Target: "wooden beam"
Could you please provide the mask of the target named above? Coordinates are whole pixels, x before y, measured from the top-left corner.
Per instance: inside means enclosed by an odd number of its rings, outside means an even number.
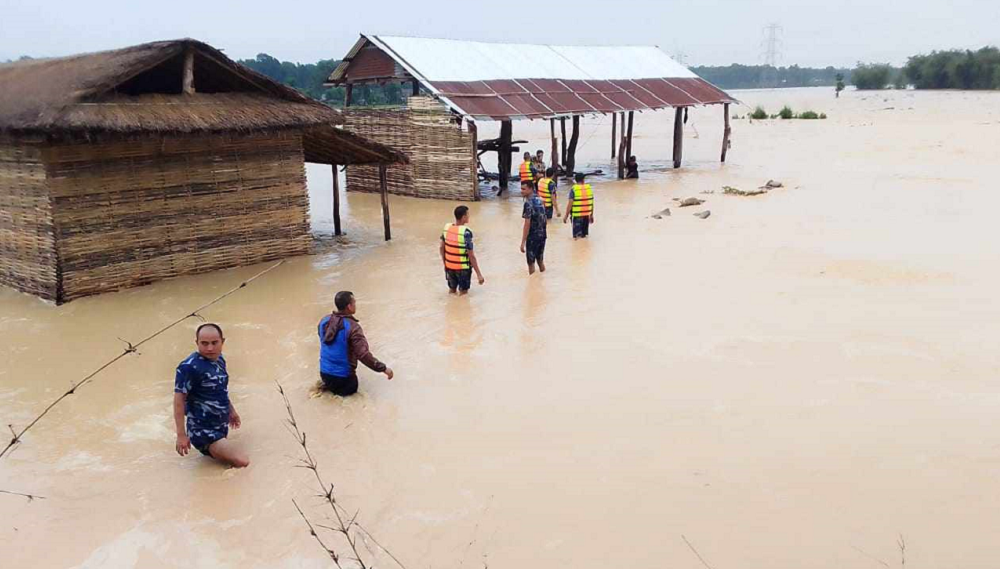
[[[350,83],[345,86],[345,108],[351,106],[352,100],[353,84]]]
[[[478,174],[478,129],[476,124],[470,119],[467,124],[471,138],[471,180],[474,200],[478,202],[481,198],[479,187]]]
[[[553,170],[557,172],[560,161],[560,157],[558,153],[558,145],[555,128],[555,118],[550,119],[551,158]]]
[[[730,142],[731,129],[730,122],[730,103],[725,103],[723,107],[724,111],[724,133],[721,154],[721,162],[725,163]]]
[[[628,115],[628,120],[626,140],[626,154],[624,158],[627,162],[631,158],[632,154],[633,125],[634,112],[629,110]]]
[[[512,124],[510,120],[505,121],[501,121],[500,140],[498,155],[498,174],[499,194],[503,194],[508,188],[512,159],[511,155],[512,149]]]
[[[190,95],[195,93],[194,80],[194,50],[188,46],[184,53],[183,75],[182,84],[182,93],[186,95]]]
[[[680,168],[682,163],[683,127],[683,115],[684,107],[677,107],[675,110],[674,131],[673,142],[673,164],[674,168]]]
[[[575,154],[577,149],[580,131],[580,116],[575,114],[572,118],[572,132],[569,145],[567,152],[566,169],[570,173],[575,172]]]
[[[332,170],[333,180],[332,184],[333,198],[333,209],[334,231],[334,235],[338,236],[342,235],[341,227],[340,206],[340,194],[338,164],[332,164]]]
[[[567,163],[567,144],[566,125],[566,121],[565,117],[560,117],[561,133],[561,164],[565,167]]]
[[[417,96],[420,94],[420,90],[419,83],[415,78],[412,83],[412,96]]]
[[[386,164],[379,164],[379,177],[381,197],[381,203],[383,216],[385,241],[391,240],[390,219],[388,197],[387,170]]]
[[[617,146],[618,145],[616,128],[617,126],[617,113],[613,113],[612,116],[611,149],[611,157],[613,160],[616,156]]]

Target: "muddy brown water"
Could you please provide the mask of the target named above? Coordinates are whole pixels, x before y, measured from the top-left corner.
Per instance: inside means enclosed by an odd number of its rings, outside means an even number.
[[[325,476],[336,484],[338,499],[408,567],[701,567],[682,534],[714,568],[898,567],[903,534],[907,567],[993,567],[1000,555],[994,529],[1000,524],[1000,392],[996,340],[1000,334],[997,162],[1000,157],[1000,94],[887,92],[878,94],[804,90],[738,92],[746,103],[827,112],[828,121],[735,121],[729,165],[718,165],[722,109],[696,110],[686,128],[684,170],[662,168],[670,154],[671,113],[637,114],[634,151],[644,169],[641,181],[597,183],[597,221],[587,242],[572,242],[567,225],[550,227],[546,274],[528,278],[519,246],[519,198],[473,203],[471,224],[487,282],[465,299],[448,298],[437,252],[437,236],[454,203],[391,198],[394,241],[381,242],[378,196],[347,194],[344,207],[346,239],[285,265],[203,314],[226,329],[232,394],[245,424],[232,438],[250,452],[251,468],[228,471],[199,456],[175,456],[170,409],[173,369],[192,349],[192,322],[173,329],[78,392],[29,432],[19,450],[0,462],[0,488],[45,495],[34,503],[0,495],[0,565],[7,567],[328,567],[292,506],[295,497],[318,519],[324,515],[307,472],[294,468],[297,449],[283,426],[284,412],[273,382],[284,383]],[[169,281],[55,307],[6,289],[0,290],[0,420],[21,426],[73,381],[122,349],[118,337],[136,340],[264,268],[258,266]],[[316,324],[340,289],[354,290],[374,351],[397,371],[393,382],[363,370],[358,397],[311,397],[317,374]],[[585,121],[580,161],[609,169],[610,119]],[[330,233],[329,169],[309,168],[316,232]],[[702,194],[728,185],[751,189],[773,177],[786,187],[757,198]],[[547,124],[515,127],[548,152]],[[674,208],[672,198],[706,198],[701,208]],[[648,217],[671,206],[670,218]],[[706,221],[690,213],[710,209]]]

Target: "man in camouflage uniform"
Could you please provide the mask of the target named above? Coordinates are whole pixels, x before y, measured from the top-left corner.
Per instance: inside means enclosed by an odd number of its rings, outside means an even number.
[[[237,429],[241,426],[241,418],[231,403],[228,392],[228,375],[222,349],[225,340],[221,328],[215,324],[202,324],[196,331],[196,351],[183,361],[176,369],[174,396],[174,416],[177,435],[176,450],[181,456],[185,456],[192,445],[203,454],[236,467],[245,467],[250,464],[247,455],[226,439],[230,427]]]

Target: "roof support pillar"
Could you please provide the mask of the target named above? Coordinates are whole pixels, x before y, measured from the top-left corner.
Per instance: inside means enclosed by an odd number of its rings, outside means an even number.
[[[468,129],[471,136],[471,173],[472,193],[474,201],[479,201],[481,197],[479,189],[478,172],[479,159],[478,156],[478,128],[474,121],[468,119]]]
[[[677,107],[675,110],[674,129],[673,144],[673,168],[680,168],[682,163],[683,139],[683,117],[684,107]]]
[[[348,83],[345,88],[345,102],[344,104],[345,108],[351,106],[352,100],[353,84]]]
[[[384,226],[384,234],[386,242],[391,240],[390,218],[388,198],[387,169],[386,164],[379,164],[379,178],[381,198],[381,203]]]
[[[415,79],[412,82],[412,96],[419,96],[420,92],[419,82]]]
[[[342,235],[341,227],[340,206],[340,194],[338,164],[332,164],[332,183],[333,205],[334,236],[338,236]]]
[[[617,135],[616,131],[617,121],[617,113],[613,113],[612,118],[611,145],[611,157],[613,160],[616,156],[617,144]]]
[[[724,133],[721,154],[721,162],[725,164],[728,149],[730,144],[731,127],[730,124],[730,114],[729,112],[730,104],[726,102],[723,107],[724,111]]]
[[[555,118],[550,119],[551,158],[553,171],[557,173],[560,163],[560,157],[558,153],[558,145],[555,127]]]
[[[184,59],[182,81],[182,93],[186,95],[190,95],[195,93],[194,80],[194,71],[193,67],[194,63],[194,50],[189,47],[185,50]]]
[[[567,163],[567,147],[566,120],[565,116],[560,118],[561,136],[561,163],[564,169]]]
[[[631,158],[632,154],[633,125],[634,111],[628,111],[628,122],[626,140],[626,154],[624,157],[625,161],[627,161]]]
[[[499,152],[498,150],[498,182],[499,186],[498,195],[503,194],[508,188],[512,159],[512,124],[511,120],[501,121]]]
[[[572,132],[567,153],[565,168],[568,173],[574,173],[576,165],[575,162],[575,155],[578,144],[580,129],[580,116],[575,114],[572,118]]]

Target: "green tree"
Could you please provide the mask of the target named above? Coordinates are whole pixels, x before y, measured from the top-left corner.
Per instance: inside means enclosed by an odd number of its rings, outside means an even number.
[[[853,82],[857,89],[862,90],[868,90],[885,89],[889,84],[895,70],[888,64],[881,63],[863,63],[859,62],[857,66],[852,72],[851,76]]]
[[[837,73],[835,77],[836,81],[835,92],[838,99],[840,92],[845,89],[844,76],[842,73]]]

